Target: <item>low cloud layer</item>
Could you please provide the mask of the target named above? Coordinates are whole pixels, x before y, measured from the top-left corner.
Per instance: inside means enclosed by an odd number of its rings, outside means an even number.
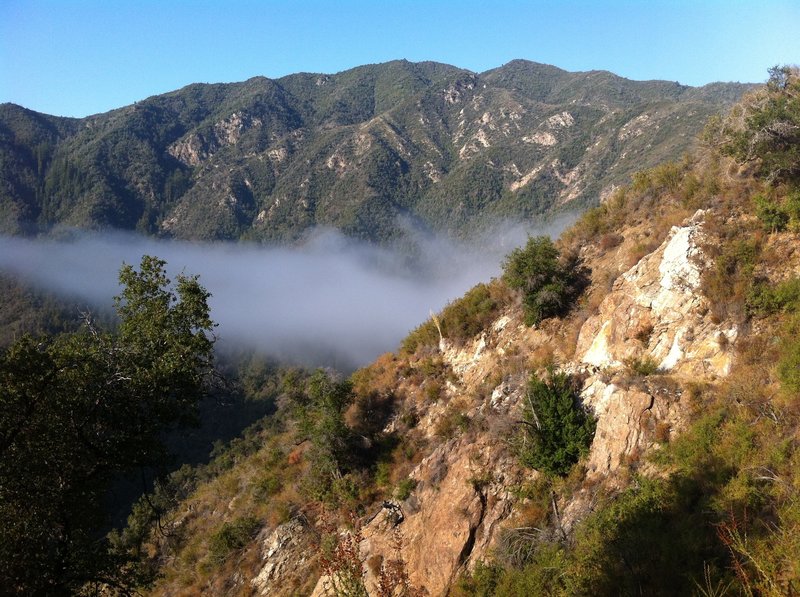
[[[464,245],[436,238],[416,236],[413,260],[407,253],[378,248],[348,239],[334,231],[317,231],[300,247],[283,248],[238,244],[206,244],[156,240],[128,234],[80,234],[68,241],[36,240],[0,236],[0,270],[14,274],[39,287],[85,301],[95,308],[107,308],[120,290],[116,279],[122,262],[138,266],[143,254],[155,255],[167,261],[169,274],[199,274],[201,283],[210,291],[212,316],[219,324],[217,331],[221,346],[247,346],[287,361],[313,365],[332,365],[348,368],[366,364],[383,352],[394,350],[405,335],[427,318],[430,311],[437,311],[477,283],[499,274],[502,258],[514,247],[525,243],[526,233],[558,233],[569,220],[565,219],[542,231],[527,231],[518,226],[507,226],[475,245]]]

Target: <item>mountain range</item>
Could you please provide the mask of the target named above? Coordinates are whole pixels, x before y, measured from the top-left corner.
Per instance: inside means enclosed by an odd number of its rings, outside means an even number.
[[[297,240],[311,227],[333,227],[354,238],[383,243],[401,239],[410,224],[420,228],[462,237],[498,220],[531,220],[592,205],[628,180],[632,172],[679,156],[687,150],[708,118],[733,104],[751,86],[735,83],[715,83],[696,88],[665,81],[631,81],[604,71],[570,73],[552,66],[519,60],[479,74],[443,63],[399,61],[362,66],[333,75],[300,73],[277,79],[258,77],[232,84],[195,84],[102,114],[77,119],[44,115],[13,104],[0,104],[0,233],[38,235],[67,227],[134,230],[151,235],[202,240],[242,239],[283,243]]]

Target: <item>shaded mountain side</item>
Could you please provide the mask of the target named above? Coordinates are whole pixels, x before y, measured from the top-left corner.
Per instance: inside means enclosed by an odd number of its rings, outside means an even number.
[[[311,227],[325,224],[355,237],[383,243],[403,235],[398,215],[434,230],[462,236],[496,219],[528,219],[593,204],[627,180],[634,170],[686,152],[706,119],[733,103],[749,85],[715,83],[697,89],[663,81],[633,82],[606,72],[571,73],[549,66],[519,60],[481,74],[438,63],[397,61],[359,67],[333,75],[300,73],[274,80],[259,77],[233,84],[196,84],[103,114],[77,119],[51,117],[9,104],[0,105],[0,220],[4,233],[35,234],[60,226],[126,229],[181,238],[291,241]]]

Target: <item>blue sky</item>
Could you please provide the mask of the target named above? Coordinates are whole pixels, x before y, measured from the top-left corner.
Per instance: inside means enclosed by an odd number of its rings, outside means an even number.
[[[487,1],[287,0],[283,1],[137,0],[1,0],[0,5],[0,102],[10,101],[50,114],[81,116],[104,111],[195,82],[236,82],[257,75],[277,77],[296,72],[337,72],[357,65],[401,58],[444,62],[480,72],[520,57],[573,70],[605,69],[632,79],[666,79],[696,86],[716,80],[762,82],[772,64],[800,63],[800,0],[743,0]]]

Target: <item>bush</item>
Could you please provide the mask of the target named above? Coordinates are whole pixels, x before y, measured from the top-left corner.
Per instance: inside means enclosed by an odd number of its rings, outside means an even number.
[[[498,316],[501,301],[496,288],[485,284],[479,284],[470,290],[460,299],[450,304],[443,310],[440,318],[443,334],[448,338],[458,341],[462,341],[472,338],[484,330]]]
[[[405,500],[410,497],[411,493],[416,487],[417,483],[414,479],[410,478],[406,478],[398,483],[397,487],[395,491],[395,498],[401,501]]]
[[[245,547],[255,535],[261,526],[261,522],[257,519],[249,516],[245,516],[237,519],[232,522],[225,522],[218,531],[211,536],[209,543],[209,556],[212,562],[216,564],[221,564],[235,551],[237,551]]]
[[[510,288],[522,291],[525,320],[526,325],[536,325],[546,318],[565,314],[574,298],[579,294],[585,284],[585,275],[576,258],[562,261],[558,250],[548,236],[529,237],[526,247],[514,249],[507,257],[503,265],[503,279]]]
[[[602,251],[606,251],[618,246],[624,241],[624,237],[619,234],[614,232],[610,232],[605,234],[601,236],[598,242],[598,246]]]
[[[768,315],[784,311],[796,309],[800,301],[800,278],[792,278],[773,287],[763,281],[755,284],[751,289],[748,295],[746,305],[748,313],[752,315]]]
[[[435,425],[434,431],[436,435],[444,439],[449,439],[456,436],[458,432],[466,432],[470,426],[471,420],[468,415],[463,412],[455,405],[451,403]]]
[[[430,318],[409,333],[402,341],[400,349],[402,353],[408,354],[412,354],[416,352],[418,348],[425,346],[438,346],[439,340],[439,333],[433,320]]]
[[[348,381],[338,381],[319,369],[304,384],[290,377],[285,380],[285,391],[293,408],[300,442],[308,440],[310,445],[305,455],[309,464],[300,487],[311,498],[335,504],[339,498],[348,493],[340,491],[343,487],[334,487],[334,482],[356,468],[357,451],[354,434],[345,422],[344,413],[353,401],[352,384]]]
[[[692,576],[701,573],[700,563],[722,557],[724,553],[716,541],[714,526],[707,524],[699,510],[690,508],[703,494],[693,482],[678,477],[667,480],[638,478],[636,483],[589,516],[576,534],[567,573],[567,594],[620,595],[694,595]]]
[[[273,474],[269,474],[257,480],[254,486],[254,493],[259,499],[263,499],[275,495],[281,491],[283,485],[280,479]]]
[[[437,318],[443,336],[451,341],[465,342],[483,331],[499,316],[502,306],[507,299],[501,284],[494,282],[487,285],[482,283],[475,286],[462,297],[448,304],[439,314]],[[433,319],[429,319],[414,330],[404,339],[401,345],[402,352],[412,354],[421,346],[437,346],[439,341],[439,332]]]
[[[715,267],[704,270],[701,286],[703,294],[709,298],[713,314],[719,321],[729,316],[738,319],[743,319],[746,313],[746,301],[753,283],[753,273],[761,251],[760,242],[756,239],[737,239],[739,240],[724,241],[715,260]]]
[[[644,377],[659,373],[659,369],[658,362],[648,355],[642,358],[634,358],[626,360],[625,363],[626,367],[631,374]]]
[[[779,205],[763,196],[758,195],[753,198],[756,205],[756,214],[762,224],[764,230],[769,233],[778,232],[785,230],[789,222],[789,213]]]
[[[781,356],[778,363],[778,375],[785,388],[790,392],[796,394],[800,394],[800,334],[800,317],[795,316],[792,321],[788,323],[786,337],[781,352]]]
[[[577,389],[571,377],[564,373],[555,373],[551,371],[549,381],[543,381],[532,375],[529,382],[523,413],[524,432],[519,452],[520,459],[523,464],[552,475],[565,476],[582,455],[587,453],[595,432],[596,421],[592,415],[586,411],[580,403]]]

